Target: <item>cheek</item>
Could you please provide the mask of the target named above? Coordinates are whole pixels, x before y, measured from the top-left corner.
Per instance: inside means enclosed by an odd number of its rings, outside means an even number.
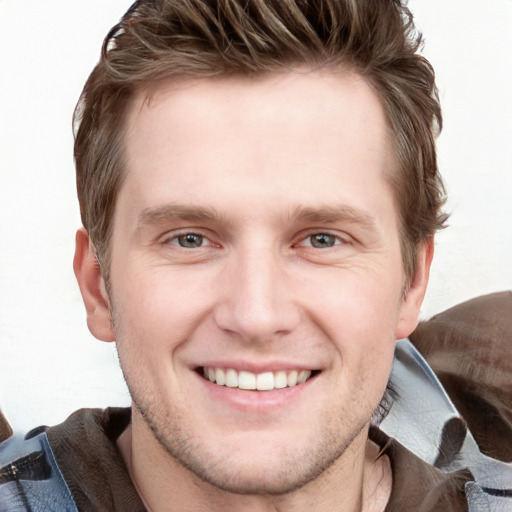
[[[398,283],[392,283],[384,277],[379,281],[347,278],[315,297],[315,322],[334,344],[338,356],[336,360],[341,366],[341,374],[346,386],[353,386],[353,390],[362,389],[375,389],[374,399],[380,400],[388,380],[394,354],[396,326],[398,322],[401,289]]]
[[[394,341],[387,352],[382,351],[370,350],[366,352],[365,356],[360,359],[356,374],[354,380],[353,400],[355,404],[359,403],[364,405],[367,417],[374,414],[382,400],[386,390],[393,361],[394,348]]]
[[[201,276],[195,277],[163,266],[152,270],[128,273],[131,279],[119,280],[119,286],[113,288],[113,300],[118,327],[123,334],[135,339],[145,339],[148,344],[159,344],[165,339],[181,339],[204,314],[210,308],[211,299],[206,291],[212,287],[207,285]]]
[[[317,280],[308,284],[304,289],[304,302],[308,302],[311,306],[311,310],[318,320],[334,330],[331,334],[346,332],[357,332],[360,339],[376,338],[375,342],[393,332],[398,322],[401,292],[401,276],[396,274],[396,279],[391,278],[390,273],[380,272],[366,273],[350,270],[336,270],[327,275],[323,281]],[[318,286],[318,282],[323,282],[323,286]]]

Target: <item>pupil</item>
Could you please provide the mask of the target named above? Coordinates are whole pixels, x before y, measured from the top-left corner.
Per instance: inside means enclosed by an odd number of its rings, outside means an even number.
[[[182,236],[178,239],[179,243],[182,247],[189,248],[194,248],[202,246],[203,238],[201,235],[191,234],[187,234]]]
[[[311,236],[311,240],[312,246],[316,248],[321,248],[332,247],[335,243],[334,239],[335,238],[330,235],[326,234],[319,234]]]

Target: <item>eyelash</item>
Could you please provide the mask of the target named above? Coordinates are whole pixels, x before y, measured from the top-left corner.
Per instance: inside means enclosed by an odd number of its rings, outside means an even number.
[[[329,249],[336,246],[343,245],[348,242],[344,240],[339,236],[334,234],[327,231],[319,231],[317,232],[309,233],[306,237],[302,238],[299,243],[295,244],[295,246],[312,248],[315,249]],[[332,245],[327,245],[323,247],[315,247],[313,240],[317,236],[317,240],[321,237],[329,238],[333,241]],[[305,242],[310,241],[310,243],[306,245]]]
[[[347,244],[348,242],[339,236],[327,231],[314,231],[301,238],[298,242],[293,244],[293,247],[304,247],[321,250],[328,249],[341,245]],[[207,241],[209,246],[215,246],[208,236],[198,231],[184,231],[165,238],[162,243],[165,245],[175,245],[185,249],[198,249],[206,246],[203,242]],[[180,243],[180,239],[184,239],[187,237],[195,237],[200,238],[200,245],[188,247]],[[332,240],[332,245],[319,246],[315,247],[313,239],[315,238],[325,237]],[[311,243],[306,243],[308,241]]]
[[[208,236],[203,233],[199,231],[185,231],[180,233],[174,234],[165,238],[162,243],[165,245],[169,245],[169,244],[178,246],[184,249],[192,249],[204,247],[203,241],[207,241],[210,243],[207,245],[215,245],[211,241]],[[196,237],[201,239],[201,244],[196,247],[186,247],[185,245],[181,245],[180,239],[184,239],[187,237]]]

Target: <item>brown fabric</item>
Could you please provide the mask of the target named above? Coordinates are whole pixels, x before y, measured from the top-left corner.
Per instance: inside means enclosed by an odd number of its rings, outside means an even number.
[[[80,512],[143,512],[145,509],[133,485],[116,445],[116,440],[130,422],[130,409],[110,408],[103,411],[98,409],[94,410],[84,409],[75,412],[64,423],[47,429],[48,438],[58,464]]]
[[[505,291],[475,298],[449,309],[426,322],[422,322],[411,336],[411,340],[426,359],[439,378],[458,410],[464,418],[480,449],[484,454],[506,462],[512,461],[512,291]]]
[[[119,512],[137,512],[145,510],[131,482],[130,478],[115,444],[117,438],[127,425],[130,419],[129,409],[83,410],[75,413],[62,424],[48,429],[47,433],[58,464],[80,511]],[[464,483],[472,479],[471,474],[467,471],[446,475],[416,457],[399,444],[373,428],[369,436],[382,447],[390,459],[393,470],[393,485],[391,499],[384,512],[467,512],[467,505],[464,493]]]
[[[445,474],[440,470],[428,464],[410,452],[396,441],[387,437],[384,433],[374,428],[370,432],[370,438],[383,448],[382,453],[389,457],[393,473],[392,493],[385,512],[466,512],[468,508],[464,485],[474,478],[468,470]]]
[[[1,410],[0,411],[0,443],[9,438],[13,433],[13,432],[9,424],[6,419]]]

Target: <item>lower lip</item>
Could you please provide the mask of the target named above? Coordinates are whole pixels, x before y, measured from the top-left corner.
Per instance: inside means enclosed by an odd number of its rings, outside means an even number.
[[[302,384],[290,387],[266,391],[248,390],[243,390],[215,384],[197,374],[197,377],[210,395],[214,400],[228,405],[239,410],[249,412],[271,412],[289,405],[296,400],[313,385],[319,375],[315,375]]]

